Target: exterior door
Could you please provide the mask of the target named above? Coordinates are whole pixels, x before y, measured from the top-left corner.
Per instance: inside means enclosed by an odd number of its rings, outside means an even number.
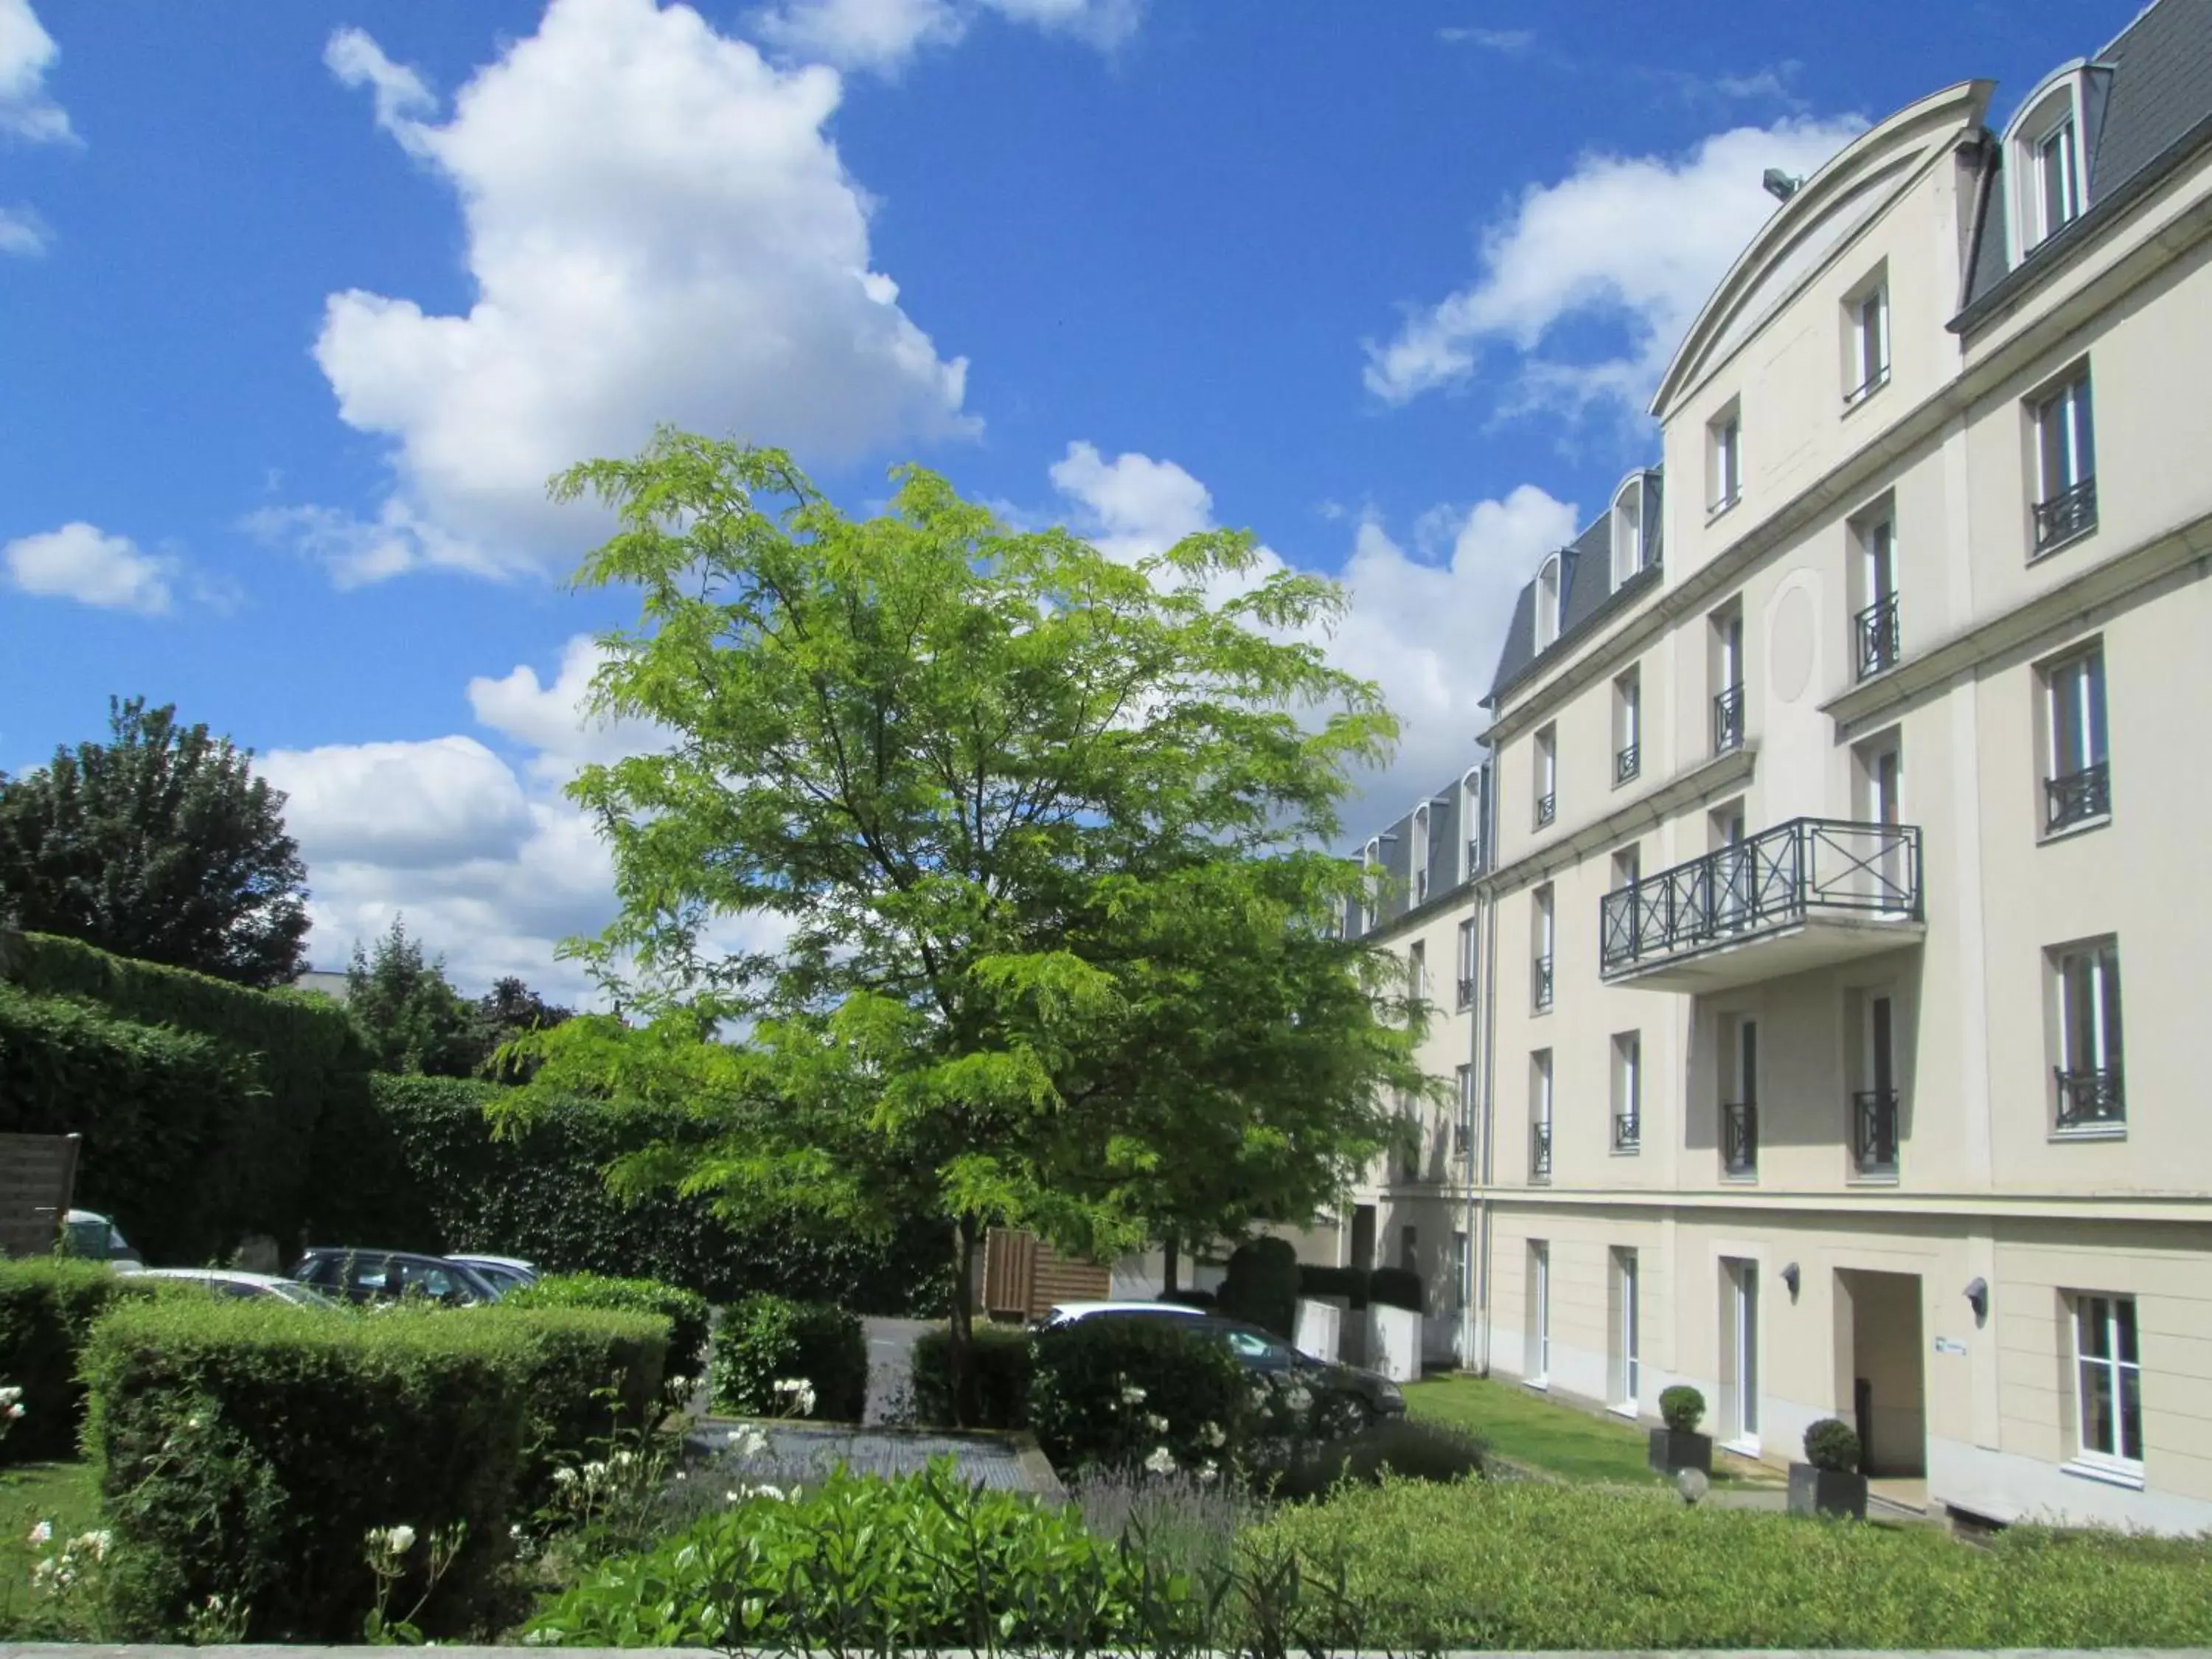
[[[1744,1261],[1735,1263],[1731,1273],[1733,1372],[1735,1381],[1733,1421],[1728,1425],[1735,1443],[1755,1449],[1759,1442],[1760,1376],[1759,1360],[1759,1279],[1757,1262]]]

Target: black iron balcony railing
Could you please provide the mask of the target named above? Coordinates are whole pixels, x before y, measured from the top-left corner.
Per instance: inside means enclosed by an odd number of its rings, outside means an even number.
[[[1921,833],[1918,827],[1799,817],[1618,890],[1601,900],[1601,969],[1608,975],[1624,972],[1645,962],[1799,923],[1816,913],[1921,916]]]
[[[1749,1102],[1724,1103],[1721,1109],[1721,1152],[1724,1172],[1731,1176],[1743,1176],[1755,1173],[1757,1162],[1757,1112],[1755,1103]]]
[[[1532,1180],[1549,1180],[1552,1170],[1552,1124],[1547,1121],[1540,1121],[1531,1125],[1530,1173]]]
[[[1534,823],[1540,828],[1550,825],[1554,820],[1556,813],[1556,793],[1547,793],[1538,799],[1535,804]]]
[[[1730,751],[1741,746],[1744,738],[1744,688],[1739,681],[1717,695],[1713,705],[1713,748],[1717,754]]]
[[[2094,475],[2034,505],[2035,547],[2039,551],[2094,529],[2097,522],[2097,497]]]
[[[1534,957],[1532,963],[1532,1004],[1537,1012],[1547,1011],[1552,1006],[1553,996],[1553,958],[1549,953]]]
[[[1640,1145],[1640,1120],[1637,1113],[1614,1114],[1613,1127],[1613,1145],[1615,1151],[1630,1152],[1638,1150]]]
[[[1860,613],[1856,619],[1857,677],[1863,680],[1894,666],[1899,659],[1899,598],[1894,592],[1881,598]]]
[[[2062,1129],[2120,1125],[2126,1121],[2122,1070],[2118,1065],[2097,1068],[2055,1068],[2057,1088],[2057,1126]]]
[[[1617,751],[1615,758],[1615,784],[1625,783],[1635,778],[1640,771],[1640,747],[1636,742],[1631,742]]]
[[[1474,999],[1475,980],[1472,975],[1464,975],[1458,977],[1455,988],[1456,998],[1455,1007],[1460,1010],[1465,1010],[1472,1005]]]
[[[2110,814],[2109,763],[2100,762],[2077,771],[2045,781],[2047,834],[2077,823]]]
[[[1846,393],[1844,399],[1847,408],[1854,406],[1888,383],[1891,371],[1888,364],[1884,364],[1872,371],[1862,383]]]
[[[1858,1091],[1853,1095],[1854,1157],[1856,1170],[1862,1174],[1892,1173],[1897,1166],[1898,1095],[1894,1090]]]

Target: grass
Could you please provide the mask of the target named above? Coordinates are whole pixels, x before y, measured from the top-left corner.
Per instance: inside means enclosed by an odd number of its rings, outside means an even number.
[[[29,1540],[32,1529],[40,1521],[50,1522],[55,1540],[63,1540],[97,1528],[100,1505],[95,1471],[86,1462],[70,1461],[0,1467],[0,1638],[88,1639],[93,1632],[73,1627],[67,1614],[58,1617],[51,1603],[33,1601],[29,1575],[40,1553]]]
[[[1647,1466],[1648,1431],[1555,1402],[1521,1385],[1490,1379],[1455,1376],[1408,1385],[1404,1390],[1410,1414],[1479,1435],[1498,1455],[1576,1482],[1658,1486],[1667,1482]],[[1715,1467],[1715,1483],[1733,1481],[1737,1476]]]

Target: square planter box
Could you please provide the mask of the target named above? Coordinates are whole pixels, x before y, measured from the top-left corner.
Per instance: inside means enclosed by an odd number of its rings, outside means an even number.
[[[1822,1469],[1806,1463],[1794,1462],[1790,1466],[1788,1505],[1790,1514],[1865,1519],[1868,1495],[1868,1478],[1859,1474]]]
[[[1662,1426],[1649,1431],[1648,1467],[1662,1474],[1671,1474],[1683,1469],[1695,1469],[1708,1475],[1711,1473],[1712,1438],[1700,1432],[1679,1432]]]

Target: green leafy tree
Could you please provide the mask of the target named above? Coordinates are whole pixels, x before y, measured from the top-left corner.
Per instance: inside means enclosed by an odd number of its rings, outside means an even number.
[[[252,771],[252,751],[177,720],[173,705],[149,709],[143,699],[110,700],[110,741],[58,749],[50,764],[12,779],[0,774],[0,917],[24,929],[70,936],[122,956],[191,969],[259,989],[287,984],[305,968],[306,868],[282,818],[285,797]]]
[[[348,970],[347,1010],[361,1033],[375,1071],[438,1076],[466,1076],[474,1073],[486,1053],[476,1008],[462,998],[446,977],[442,959],[426,959],[421,941],[407,933],[403,917],[398,916],[369,952],[356,943]]]
[[[518,976],[506,976],[495,981],[493,990],[474,1005],[474,1069],[492,1071],[501,1081],[525,1082],[536,1070],[537,1062],[526,1054],[501,1052],[533,1032],[550,1030],[573,1017],[572,1009],[546,1002]]]
[[[624,1182],[677,1182],[740,1215],[794,1204],[832,1229],[880,1229],[891,1216],[939,1216],[957,1264],[950,1345],[963,1420],[973,1420],[970,1287],[978,1243],[994,1224],[1033,1227],[1063,1247],[1105,1257],[1170,1231],[1193,1238],[1312,1214],[1389,1139],[1388,1096],[1429,1088],[1411,1056],[1419,1024],[1380,954],[1330,927],[1359,874],[1328,852],[1352,767],[1386,755],[1396,728],[1373,688],[1329,666],[1318,641],[1345,603],[1333,583],[1261,565],[1249,535],[1208,532],[1136,563],[1113,560],[1062,529],[1017,533],[926,471],[903,469],[888,514],[860,522],[842,516],[781,453],[664,431],[639,459],[588,462],[555,481],[557,497],[594,495],[617,513],[620,530],[584,564],[579,583],[639,590],[641,626],[610,638],[596,707],[667,731],[664,750],[586,769],[571,787],[611,842],[623,910],[604,937],[577,945],[624,1016],[583,1016],[528,1042],[546,1065],[510,1111],[562,1086],[681,1107],[702,1125],[697,1145],[659,1144],[618,1167]]]

